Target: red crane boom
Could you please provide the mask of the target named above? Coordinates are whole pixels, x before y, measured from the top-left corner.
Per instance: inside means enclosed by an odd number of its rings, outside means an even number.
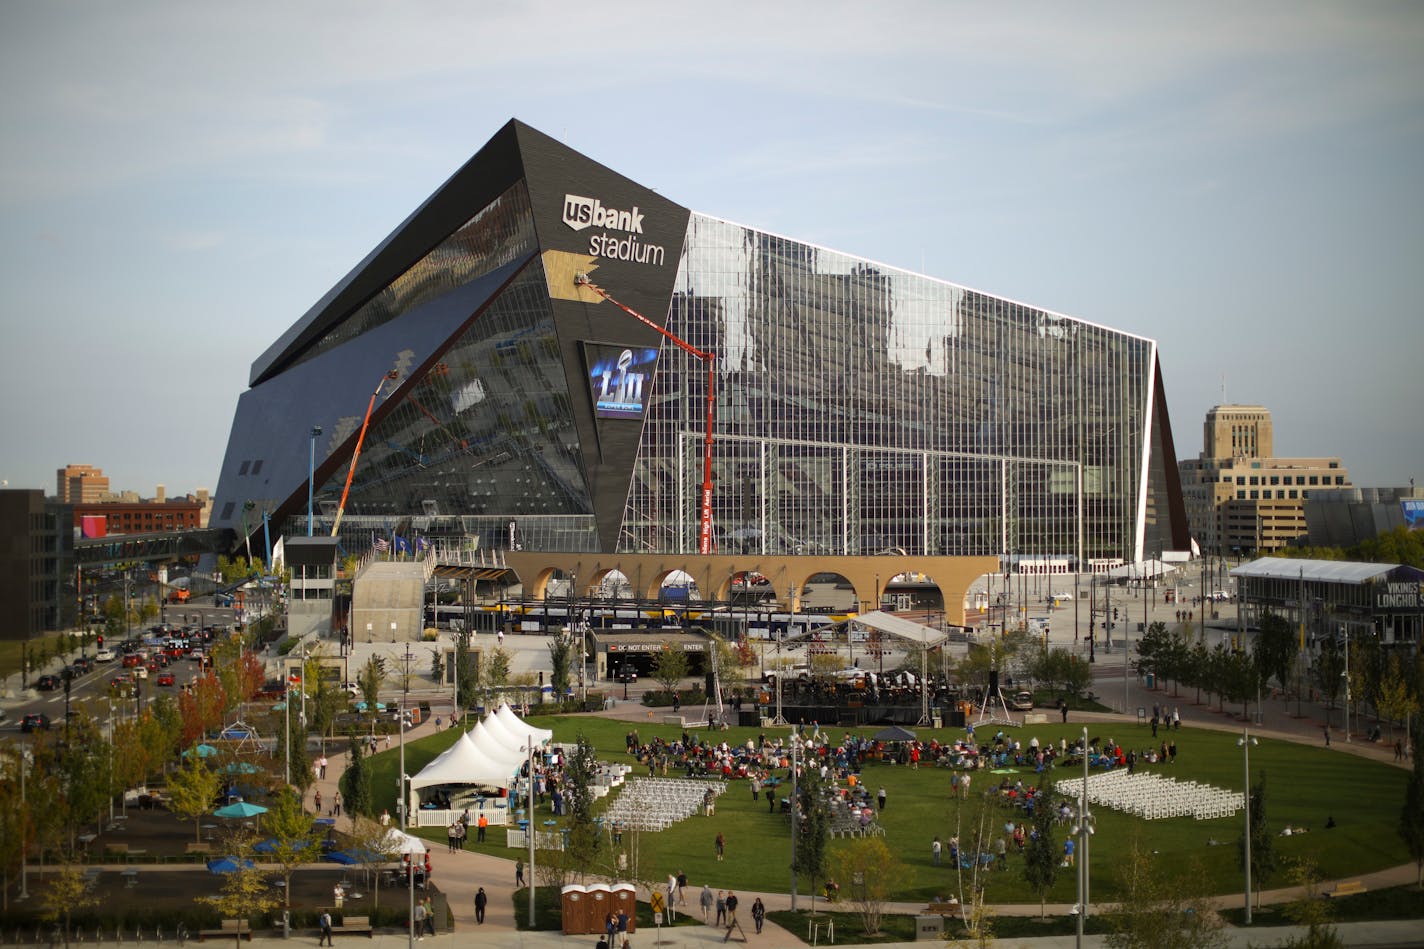
[[[575,285],[588,288],[624,312],[656,331],[681,349],[704,363],[707,370],[706,413],[699,529],[699,554],[712,554],[712,461],[714,438],[715,406],[715,353],[699,349],[613,297],[606,291],[592,282],[585,273],[577,273],[574,279]]]

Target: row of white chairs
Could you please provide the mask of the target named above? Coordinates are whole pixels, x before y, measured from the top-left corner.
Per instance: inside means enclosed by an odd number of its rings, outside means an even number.
[[[1244,804],[1241,793],[1194,781],[1179,781],[1153,773],[1130,773],[1120,769],[1092,776],[1088,779],[1087,798],[1090,804],[1108,807],[1150,820],[1189,816],[1200,821],[1234,816]],[[1055,788],[1060,795],[1076,800],[1082,796],[1083,778],[1056,781]]]
[[[632,778],[628,781],[619,795],[604,813],[605,822],[629,829],[648,830],[661,830],[696,813],[703,806],[709,790],[718,797],[726,790],[726,782],[705,780]]]

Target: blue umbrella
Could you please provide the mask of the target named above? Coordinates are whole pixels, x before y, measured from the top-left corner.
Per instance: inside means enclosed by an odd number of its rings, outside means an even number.
[[[260,770],[259,767],[249,762],[234,762],[227,765],[225,769],[226,773],[231,774],[249,774],[256,773]]]
[[[250,860],[239,861],[236,857],[223,857],[207,861],[207,867],[213,874],[224,874],[231,873],[244,868],[251,868],[254,863]]]
[[[349,852],[345,851],[333,851],[324,855],[322,859],[328,861],[344,865],[352,865],[358,862],[357,858]]]
[[[183,757],[188,757],[195,753],[201,758],[207,758],[217,754],[217,750],[215,747],[205,743],[200,743],[193,748],[183,752]]]
[[[215,816],[226,818],[251,818],[266,812],[268,808],[242,801],[219,808],[213,812]]]
[[[256,844],[253,848],[254,852],[265,854],[276,852],[279,843],[274,839],[267,839]],[[292,844],[293,850],[299,850],[307,846],[307,841],[297,841]]]

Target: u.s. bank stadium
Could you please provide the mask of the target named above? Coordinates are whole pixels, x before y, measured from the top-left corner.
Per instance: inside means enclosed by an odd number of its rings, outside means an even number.
[[[511,121],[255,361],[232,426],[211,521],[257,549],[263,535],[306,535],[311,483],[314,530],[354,555],[394,544],[438,570],[464,570],[477,600],[509,593],[548,609],[552,597],[596,598],[614,575],[633,601],[665,601],[669,577],[696,588],[705,607],[756,586],[790,613],[804,608],[808,582],[833,575],[859,611],[876,608],[893,576],[938,588],[944,623],[963,623],[965,594],[974,578],[1016,567],[1067,571],[1147,559],[1189,547],[1156,341],[692,211],[517,121]],[[351,617],[358,636],[386,629]]]

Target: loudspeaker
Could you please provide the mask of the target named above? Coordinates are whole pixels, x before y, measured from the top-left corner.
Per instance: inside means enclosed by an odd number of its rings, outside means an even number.
[[[705,674],[705,695],[711,696],[714,690],[714,678],[713,673],[709,672]]]
[[[999,688],[999,674],[997,670],[991,670],[989,673],[989,690],[990,694],[998,693]]]

